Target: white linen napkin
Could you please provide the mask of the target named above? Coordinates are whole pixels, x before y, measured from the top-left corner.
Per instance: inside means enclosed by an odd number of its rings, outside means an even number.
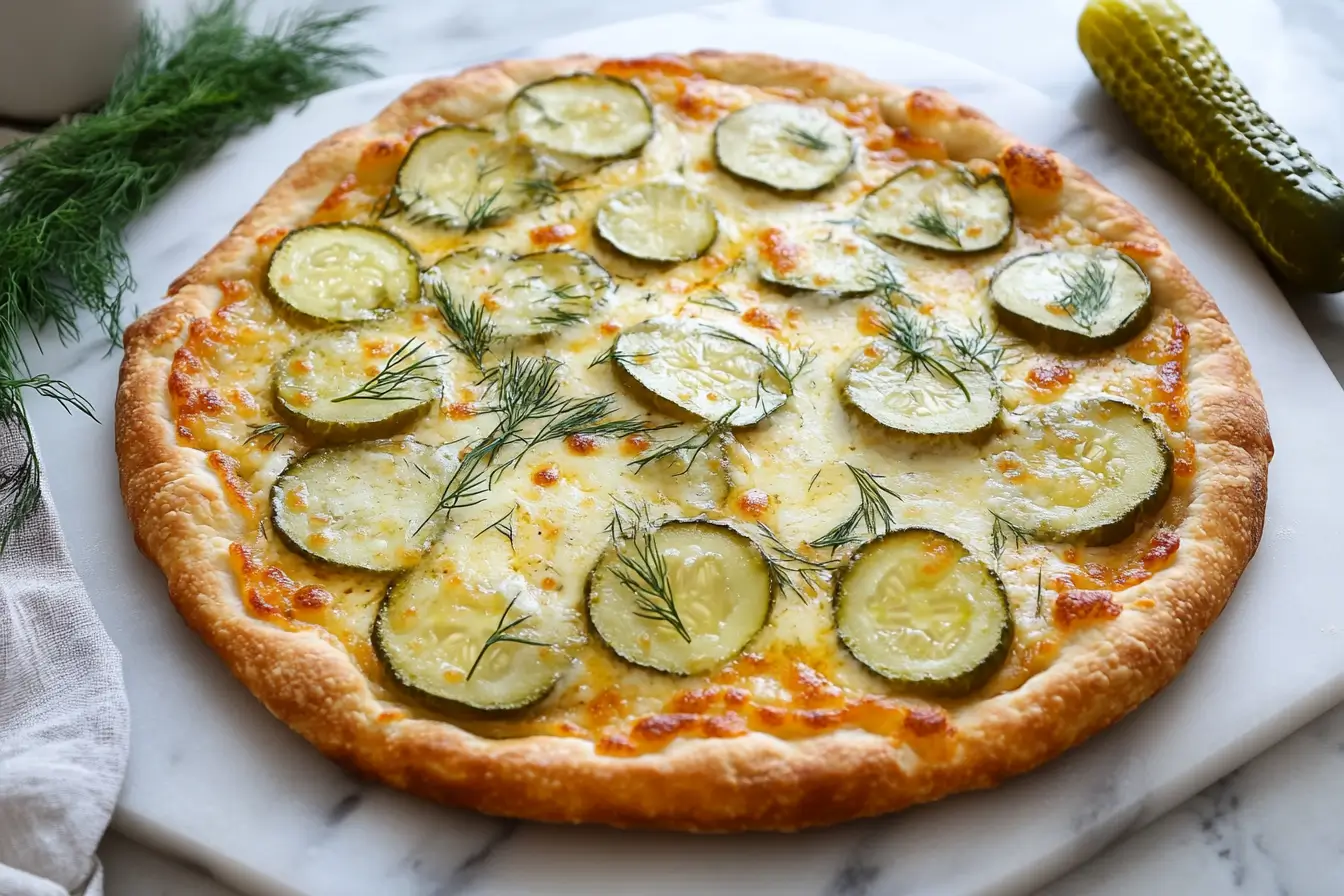
[[[71,561],[44,480],[41,505],[12,538],[0,558],[0,893],[4,896],[102,896],[102,871],[94,853],[109,821],[125,773],[129,748],[129,712],[122,677],[120,656],[98,618]],[[19,442],[0,423],[0,472],[9,471],[22,460]]]

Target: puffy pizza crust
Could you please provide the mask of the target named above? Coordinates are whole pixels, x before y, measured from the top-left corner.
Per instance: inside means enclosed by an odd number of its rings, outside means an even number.
[[[737,738],[677,740],[663,750],[631,758],[598,755],[587,740],[544,736],[499,740],[483,739],[444,722],[407,718],[379,699],[336,640],[320,631],[289,631],[246,614],[227,550],[249,525],[199,451],[177,444],[168,382],[173,353],[185,341],[192,318],[208,315],[222,300],[218,282],[250,273],[260,233],[305,220],[355,163],[369,140],[399,134],[430,115],[463,122],[499,110],[521,85],[557,73],[594,69],[604,60],[585,56],[495,63],[416,85],[368,124],[338,133],[307,152],[213,250],[171,286],[168,300],[128,328],[116,410],[116,439],[123,495],[140,548],[163,569],[177,610],[274,714],[343,766],[418,794],[491,813],[541,820],[694,830],[795,829],[892,811],[962,790],[989,787],[1049,760],[1125,715],[1173,679],[1222,608],[1259,542],[1265,513],[1267,465],[1273,450],[1259,388],[1224,316],[1147,219],[1076,166],[1051,151],[1026,145],[944,93],[887,86],[844,68],[761,55],[706,51],[669,59],[719,81],[790,88],[841,99],[861,93],[879,97],[887,124],[942,141],[953,157],[997,158],[1017,205],[1053,204],[1111,242],[1142,245],[1155,302],[1174,311],[1189,328],[1188,431],[1197,443],[1197,470],[1175,562],[1144,587],[1154,605],[1071,637],[1055,662],[1021,686],[956,711],[944,758],[925,758],[880,736],[847,730],[793,741],[753,732]]]

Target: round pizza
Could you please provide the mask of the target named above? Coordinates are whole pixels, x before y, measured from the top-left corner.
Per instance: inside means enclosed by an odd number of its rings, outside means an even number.
[[[1271,443],[1259,389],[1223,315],[1146,219],[1064,158],[1016,139],[944,93],[885,85],[843,68],[752,54],[707,52],[631,60],[578,57],[496,63],[416,85],[371,122],[339,133],[306,152],[213,250],[168,289],[168,299],[129,328],[116,410],[122,490],[140,547],[163,569],[176,608],[269,709],[338,763],[421,795],[493,813],[543,820],[702,830],[792,829],[880,813],[995,783],[1034,767],[1117,720],[1174,678],[1228,598],[1262,534]]]

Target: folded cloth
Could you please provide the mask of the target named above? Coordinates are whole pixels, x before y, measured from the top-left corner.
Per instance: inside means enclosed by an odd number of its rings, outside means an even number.
[[[102,872],[95,853],[110,818],[125,772],[129,748],[129,712],[122,677],[120,656],[103,627],[72,564],[44,481],[41,504],[11,538],[0,558],[0,893],[4,896],[102,896]],[[0,471],[11,472],[23,459],[16,434],[0,423]]]

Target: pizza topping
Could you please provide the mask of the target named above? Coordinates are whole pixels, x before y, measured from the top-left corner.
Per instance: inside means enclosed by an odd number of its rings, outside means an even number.
[[[794,289],[822,292],[843,296],[871,293],[889,278],[897,276],[899,261],[876,244],[846,229],[822,225],[797,233],[787,233],[776,227],[766,231],[760,239],[760,275],[763,280]]]
[[[1144,272],[1126,255],[1110,248],[1050,250],[1021,256],[1001,267],[990,282],[990,297],[1001,319],[1022,335],[1066,351],[1087,351],[1119,345],[1136,335],[1147,322],[1150,312],[1150,284]]]
[[[677,675],[708,673],[742,651],[767,621],[772,602],[772,577],[765,557],[751,540],[725,525],[700,521],[650,522],[642,512],[627,519],[618,513],[612,528],[613,543],[601,557],[588,582],[588,611],[594,630],[615,653],[634,664]]]
[[[273,527],[289,548],[307,557],[347,567],[378,572],[396,571],[416,564],[442,528],[442,520],[435,517],[441,493],[457,465],[451,448],[435,449],[405,437],[319,450],[292,462],[277,479],[270,494]],[[302,501],[290,501],[292,494],[302,492]]]
[[[714,151],[720,166],[741,178],[780,191],[800,192],[817,190],[833,182],[851,165],[854,155],[854,142],[844,127],[820,109],[792,103],[757,103],[728,115],[715,128]]]
[[[276,365],[273,383],[276,410],[309,435],[322,439],[345,440],[365,439],[389,435],[411,424],[428,410],[442,392],[445,354],[421,339],[404,337],[392,329],[373,325],[323,330],[283,356]]]
[[[997,575],[960,543],[946,534],[928,529],[908,529],[891,532],[861,546],[839,576],[835,606],[836,626],[842,643],[858,661],[878,675],[919,690],[943,694],[964,694],[984,684],[1005,661],[1013,638],[1012,618],[1005,590]]]
[[[954,162],[917,161],[904,169],[867,196],[860,205],[860,217],[872,232],[919,246],[951,252],[976,252],[997,247],[1011,235],[1013,222],[1012,205],[1002,179],[996,175],[980,176],[964,165]]]
[[[449,125],[426,132],[415,140],[399,168],[395,188],[396,212],[409,223],[463,230],[468,233],[493,226],[503,221],[531,201],[529,187],[536,179],[536,164],[530,153],[516,145],[498,142],[491,131],[457,125]]]
[[[1053,405],[1021,417],[990,460],[991,484],[995,490],[992,508],[997,515],[1041,541],[1111,544],[1127,538],[1144,514],[1162,506],[1171,487],[1172,454],[1157,424],[1131,403],[1109,398],[1093,398],[1074,403]]]
[[[624,378],[657,403],[705,421],[724,421],[728,427],[752,425],[780,408],[792,393],[794,380],[809,356],[795,356],[771,340],[761,341],[691,319],[655,318],[622,332],[609,353]]]
[[[570,661],[565,650],[577,636],[576,614],[510,568],[511,545],[504,538],[454,539],[435,555],[393,583],[379,608],[372,635],[375,652],[399,685],[428,702],[497,711],[519,709],[545,697]]]
[[[611,287],[611,278],[605,269],[589,256],[576,250],[562,249],[517,256],[484,247],[455,252],[442,259],[427,272],[428,290],[437,297],[444,290],[451,300],[470,306],[479,305],[488,311],[494,334],[503,337],[540,335],[585,320],[596,306],[605,300]]]
[[[660,181],[646,183],[617,193],[606,200],[597,211],[596,231],[610,245],[626,255],[648,261],[666,263],[687,261],[704,255],[718,236],[718,220],[713,204],[705,195],[680,184]]]
[[[529,142],[547,151],[596,160],[624,158],[636,154],[652,136],[654,129],[653,110],[643,94],[633,83],[613,77],[589,74],[576,74],[534,83],[518,93],[509,104],[506,115],[510,128]]]
[[[263,281],[269,296],[305,322],[349,322],[375,319],[419,298],[418,262],[412,249],[399,239],[380,229],[352,224],[329,224],[303,228],[289,233],[278,245],[267,265]]]

